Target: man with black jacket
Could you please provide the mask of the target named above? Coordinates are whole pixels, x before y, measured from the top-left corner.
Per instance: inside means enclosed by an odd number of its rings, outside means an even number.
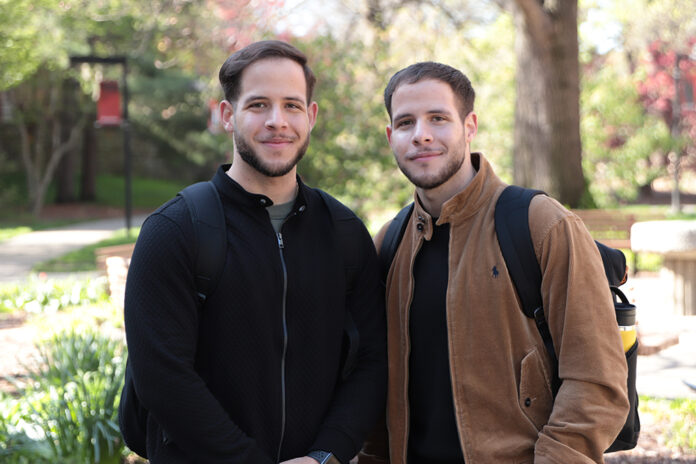
[[[328,203],[317,190],[305,186],[296,173],[296,165],[306,151],[318,108],[311,98],[315,79],[303,54],[291,45],[277,41],[256,42],[230,56],[219,71],[225,99],[219,106],[223,128],[234,137],[233,164],[220,167],[212,180],[220,196],[226,221],[227,248],[225,265],[216,288],[202,307],[198,307],[194,272],[195,248],[194,230],[186,204],[179,196],[159,208],[143,225],[130,265],[125,298],[125,324],[133,382],[142,405],[149,411],[147,427],[147,453],[151,463],[276,463],[311,464],[349,461],[356,453],[384,406],[386,388],[386,350],[383,299],[374,246],[362,222],[344,206],[332,199]],[[357,330],[357,353],[351,366],[346,366],[346,320]]]

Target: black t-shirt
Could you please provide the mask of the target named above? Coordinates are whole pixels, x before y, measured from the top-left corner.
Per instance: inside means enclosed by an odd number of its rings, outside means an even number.
[[[464,463],[455,420],[449,364],[448,343],[446,320],[446,300],[448,273],[449,224],[435,226],[431,241],[424,241],[415,261],[414,270],[415,289],[410,311],[410,332],[411,348],[409,364],[409,383],[410,427],[408,447],[408,464],[459,464]]]

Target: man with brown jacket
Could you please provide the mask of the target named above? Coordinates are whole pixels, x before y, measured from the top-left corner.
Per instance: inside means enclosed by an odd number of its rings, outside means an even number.
[[[558,371],[562,384],[554,401],[550,384],[552,366],[534,321],[524,316],[495,234],[494,219],[495,202],[506,185],[498,178],[483,155],[469,151],[477,129],[477,116],[473,111],[474,91],[468,78],[459,71],[444,64],[425,62],[406,67],[391,78],[384,95],[390,123],[385,132],[401,172],[415,185],[415,205],[386,278],[389,369],[389,384],[387,414],[388,450],[377,442],[369,443],[361,455],[360,463],[390,462],[394,464],[507,463],[580,463],[603,462],[603,454],[623,425],[629,408],[626,390],[626,363],[599,252],[581,220],[550,197],[538,195],[530,203],[529,222],[535,253],[541,267],[543,305],[559,362]],[[386,224],[375,239],[379,250],[387,228]]]

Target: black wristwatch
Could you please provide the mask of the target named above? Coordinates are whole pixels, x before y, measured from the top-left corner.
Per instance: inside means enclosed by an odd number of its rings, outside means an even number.
[[[313,450],[308,453],[307,456],[312,458],[316,460],[320,464],[341,464],[339,460],[330,452],[323,451],[319,450]]]

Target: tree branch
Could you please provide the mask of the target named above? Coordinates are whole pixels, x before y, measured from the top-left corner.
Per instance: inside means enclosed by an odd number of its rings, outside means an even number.
[[[76,146],[78,138],[81,133],[85,123],[85,119],[84,115],[71,130],[68,140],[59,145],[54,147],[53,149],[48,163],[42,180],[42,184],[47,184],[52,180],[55,170],[65,154]]]
[[[22,114],[18,111],[16,116],[17,124],[21,142],[21,157],[24,165],[27,182],[27,187],[29,191],[29,196],[32,200],[35,195],[36,187],[37,182],[32,174],[34,173],[34,168],[31,157],[31,142],[28,129]]]
[[[544,10],[543,1],[537,0],[513,0],[523,15],[529,35],[537,46],[543,46],[548,42],[552,27],[551,20]]]

